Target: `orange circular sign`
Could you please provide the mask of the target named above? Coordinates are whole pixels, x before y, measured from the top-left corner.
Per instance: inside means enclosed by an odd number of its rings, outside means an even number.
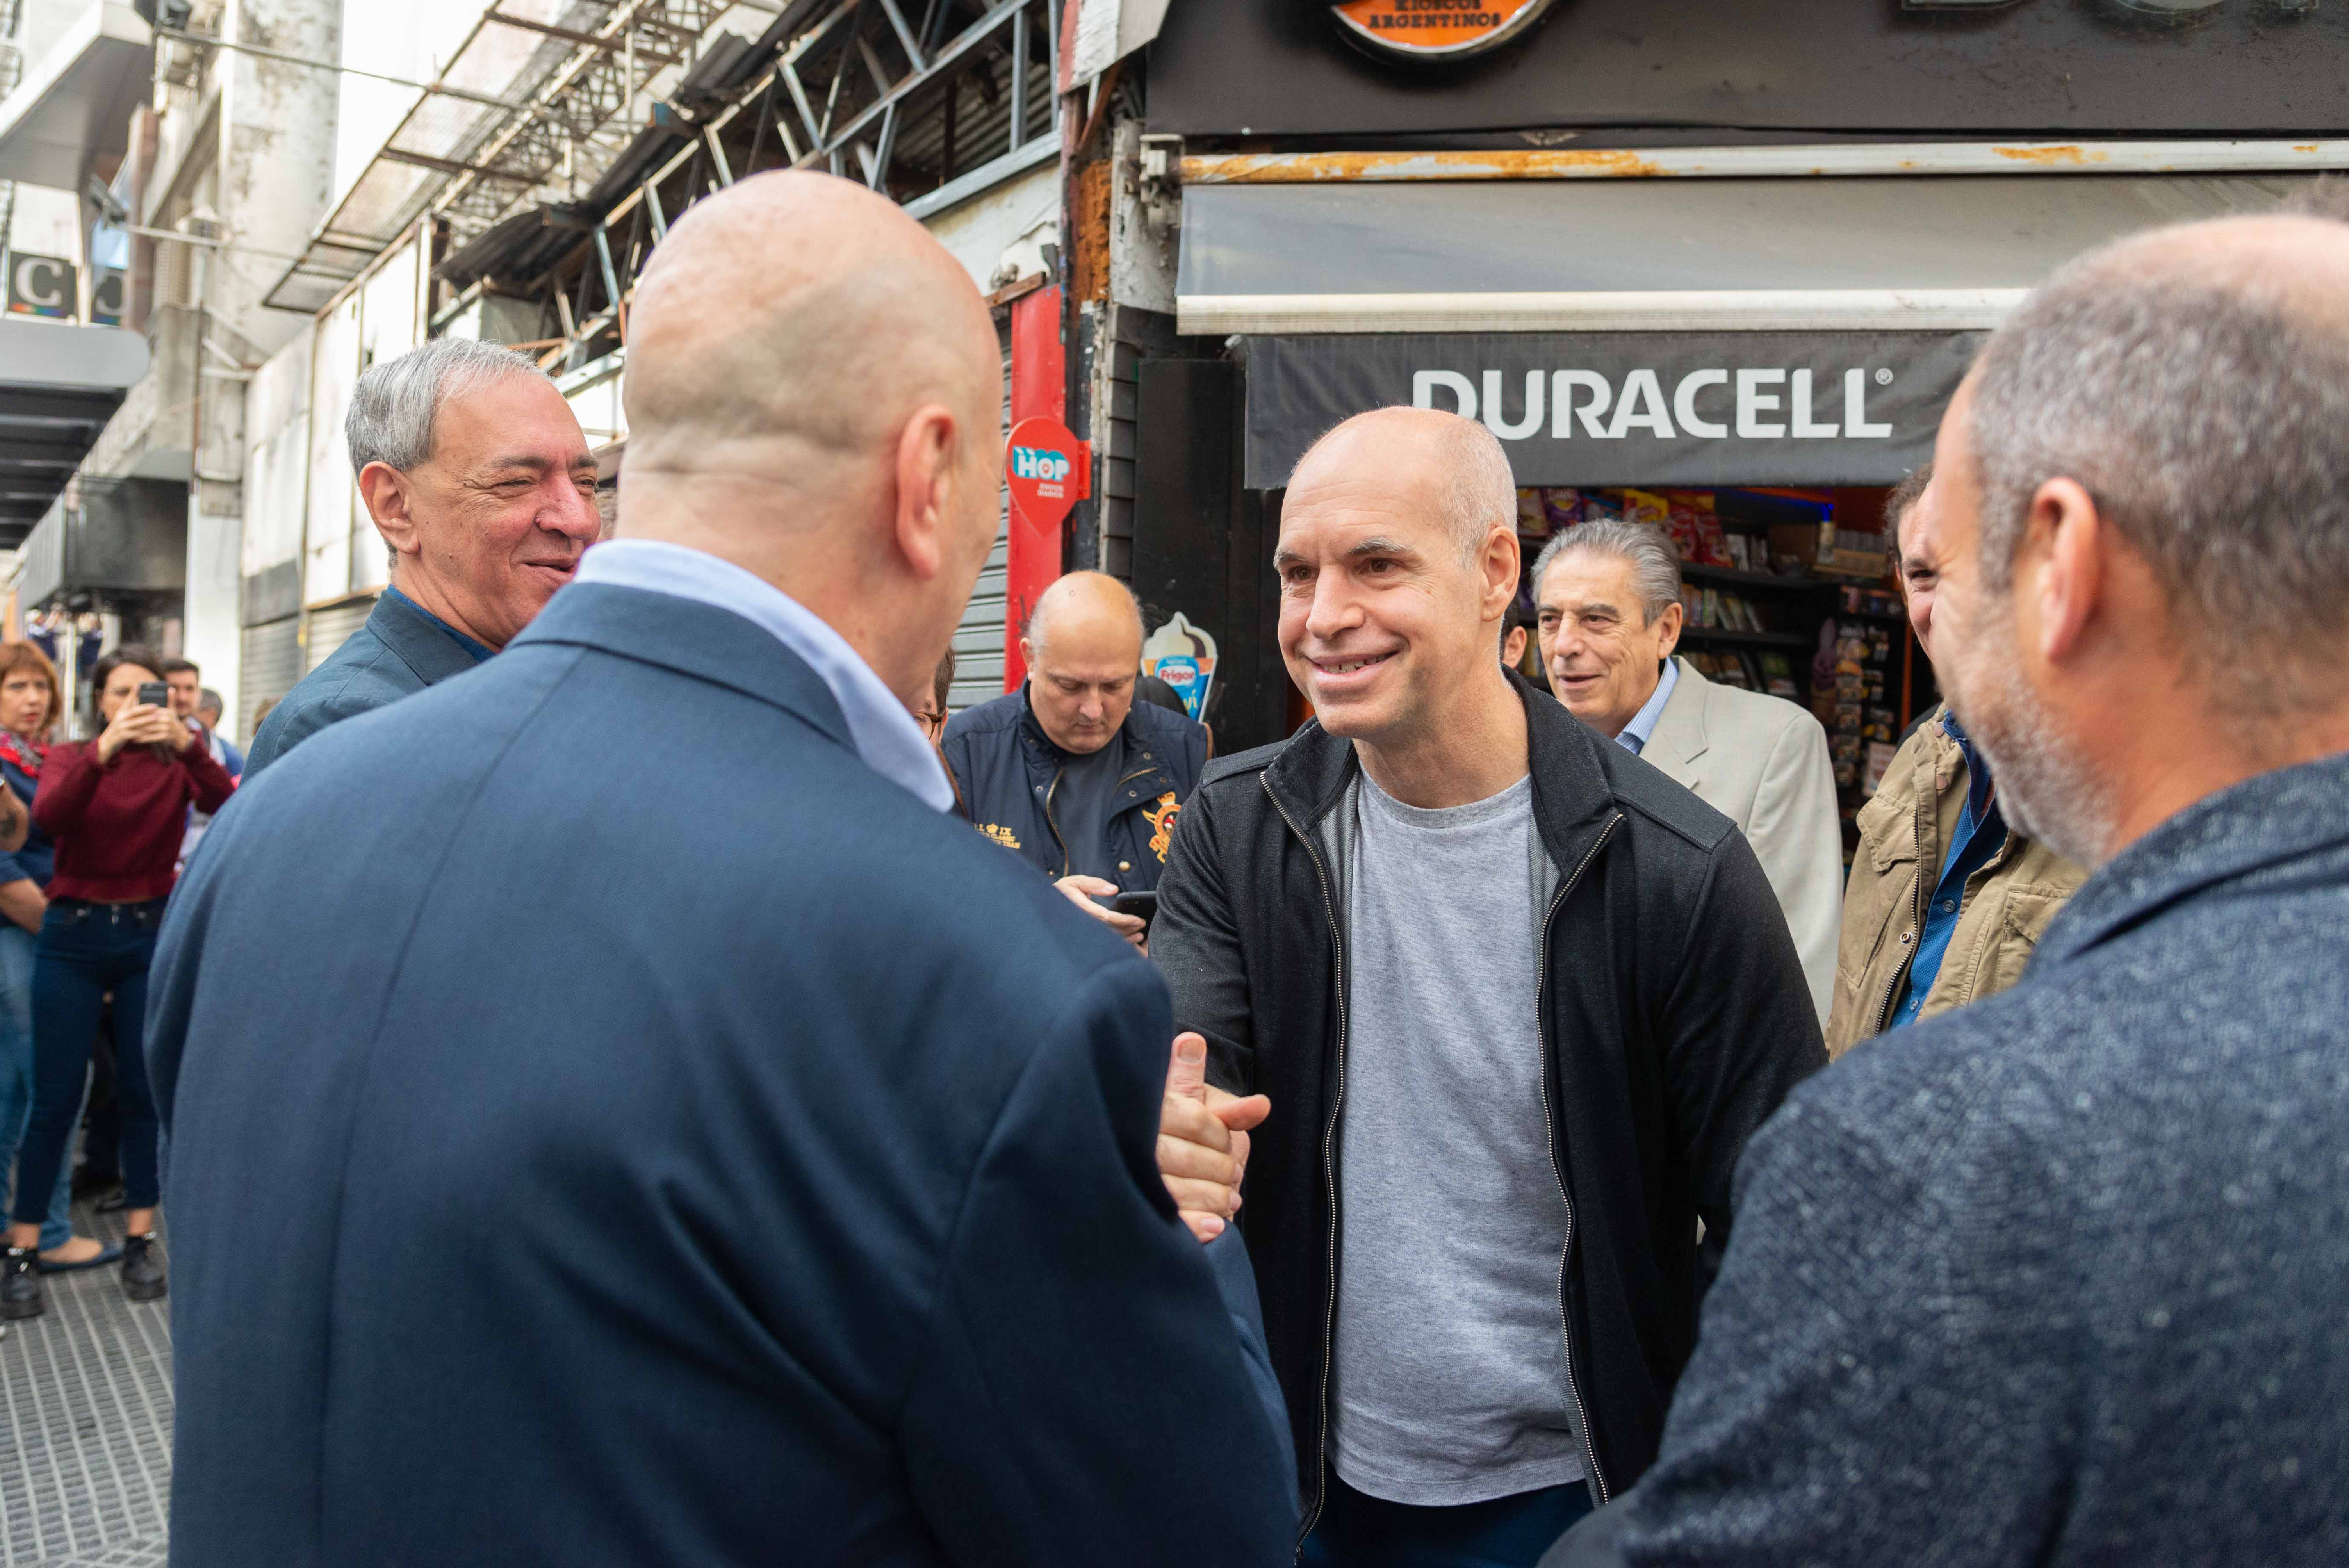
[[[1358,42],[1386,54],[1413,58],[1445,59],[1471,56],[1500,45],[1527,29],[1555,0],[1346,0],[1330,7],[1340,25]]]

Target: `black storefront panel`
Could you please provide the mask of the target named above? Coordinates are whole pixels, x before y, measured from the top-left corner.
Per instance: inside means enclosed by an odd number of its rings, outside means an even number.
[[[1569,334],[1410,334],[1268,336],[1247,343],[1246,485],[1278,489],[1310,443],[1340,420],[1370,408],[1400,405],[1436,407],[1481,419],[1503,442],[1520,486],[1890,485],[1929,457],[1942,411],[1984,338],[1983,333],[1624,333]]]
[[[1150,129],[1191,136],[1375,136],[1574,127],[1819,130],[1864,134],[2030,136],[2315,132],[2349,127],[2349,6],[2313,0],[2209,0],[2187,9],[2107,0],[2005,0],[2004,4],[1924,5],[1909,0],[1713,0],[1673,5],[1652,0],[1559,0],[1525,36],[1466,60],[1433,62],[1383,58],[1350,40],[1319,0],[1186,0],[1171,7],[1149,58]]]

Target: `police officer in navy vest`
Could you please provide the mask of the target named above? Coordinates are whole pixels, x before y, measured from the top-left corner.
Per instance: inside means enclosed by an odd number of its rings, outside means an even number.
[[[1140,946],[1144,921],[1110,909],[1104,902],[1121,892],[1155,890],[1177,815],[1197,780],[1209,749],[1206,730],[1188,717],[1134,699],[1143,634],[1140,607],[1125,584],[1103,573],[1081,571],[1061,577],[1039,597],[1019,647],[1029,676],[1022,688],[959,714],[947,726],[942,748],[977,830],[1047,873],[1083,908]]]

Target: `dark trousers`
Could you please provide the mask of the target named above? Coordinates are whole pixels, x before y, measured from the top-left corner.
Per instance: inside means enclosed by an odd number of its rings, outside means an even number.
[[[86,1193],[98,1191],[121,1182],[119,1105],[117,1100],[112,1004],[109,1001],[94,1042],[89,1088],[81,1125],[82,1134],[78,1165],[72,1174]]]
[[[20,1158],[14,1218],[22,1224],[43,1219],[78,1115],[105,996],[113,992],[117,1097],[120,1109],[120,1154],[127,1209],[150,1209],[159,1202],[158,1117],[147,1077],[142,1037],[148,974],[165,902],[112,906],[64,899],[50,903],[36,944],[34,968],[35,1101]]]
[[[1566,1531],[1593,1510],[1588,1485],[1579,1481],[1468,1504],[1419,1507],[1371,1497],[1350,1487],[1331,1468],[1328,1473],[1328,1492],[1319,1522],[1304,1544],[1299,1560],[1307,1568],[1532,1568]]]

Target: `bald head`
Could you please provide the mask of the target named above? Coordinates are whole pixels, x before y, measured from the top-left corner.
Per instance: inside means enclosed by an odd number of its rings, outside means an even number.
[[[1030,645],[1042,653],[1057,644],[1066,646],[1081,642],[1128,665],[1138,666],[1144,634],[1140,605],[1126,584],[1105,573],[1089,571],[1066,573],[1050,584],[1036,601],[1026,631]]]
[[[1332,483],[1371,487],[1409,494],[1424,512],[1441,519],[1458,544],[1464,561],[1472,558],[1494,528],[1515,530],[1515,483],[1506,455],[1496,438],[1483,424],[1441,410],[1389,406],[1353,416],[1321,436],[1299,460],[1288,482],[1292,499],[1299,489]]]
[[[624,399],[630,434],[622,466],[617,537],[677,543],[726,559],[781,589],[833,627],[909,707],[923,697],[996,535],[1002,453],[1000,362],[989,315],[970,279],[925,230],[883,196],[832,176],[779,171],[752,177],[693,205],[657,249],[632,308]]]
[[[1451,769],[1444,737],[1484,724],[1522,724],[1523,716],[1493,654],[1521,568],[1511,475],[1497,442],[1483,427],[1446,412],[1391,407],[1355,416],[1323,436],[1295,467],[1283,503],[1273,563],[1281,586],[1279,639],[1285,663],[1326,728],[1390,759],[1371,765],[1401,787],[1392,758],[1419,753],[1437,774]],[[1448,788],[1413,797],[1415,804],[1444,804]],[[1494,781],[1474,766],[1469,789]],[[1484,755],[1471,745],[1461,757]]]
[[[1045,590],[1031,611],[1021,643],[1021,656],[1029,670],[1027,687],[1030,707],[1049,738],[1063,749],[1081,756],[1097,751],[1119,731],[1132,707],[1144,634],[1138,603],[1124,584],[1102,573],[1082,572],[1062,575]]]
[[[2071,479],[2095,499],[2103,516],[2150,565],[2168,599],[2179,642],[2246,712],[2272,712],[2341,694],[2349,614],[2349,225],[2308,215],[2228,219],[2153,231],[2094,251],[2054,274],[1991,340],[1952,412],[1963,420],[1980,506],[1982,574],[1993,592],[2004,593],[2035,495],[2051,479]]]
[[[992,428],[999,397],[999,356],[986,304],[959,264],[898,206],[861,185],[826,175],[790,170],[754,176],[692,206],[654,253],[630,315],[629,362],[624,391],[630,437],[624,462],[628,480],[655,473],[750,475],[802,491],[841,482],[843,469],[874,465],[918,407],[939,403],[968,420],[974,431]]]

